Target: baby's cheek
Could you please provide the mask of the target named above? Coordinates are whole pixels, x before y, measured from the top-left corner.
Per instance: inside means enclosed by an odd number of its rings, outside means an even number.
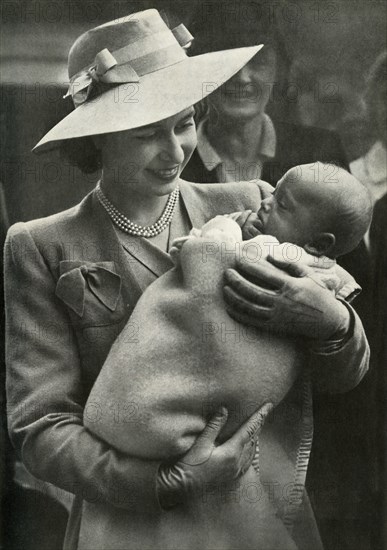
[[[281,242],[287,240],[288,236],[288,225],[285,220],[284,220],[279,216],[274,213],[272,213],[264,223],[264,230],[265,234],[274,236]]]

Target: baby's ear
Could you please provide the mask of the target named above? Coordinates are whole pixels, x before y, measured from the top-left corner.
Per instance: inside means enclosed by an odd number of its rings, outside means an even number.
[[[317,256],[328,255],[333,249],[335,245],[336,241],[334,234],[330,233],[319,233],[311,242],[304,245],[305,251],[313,255]]]

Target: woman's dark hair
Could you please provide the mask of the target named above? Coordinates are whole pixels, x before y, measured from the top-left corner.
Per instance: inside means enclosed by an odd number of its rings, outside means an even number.
[[[225,3],[206,3],[206,7],[211,6],[212,12],[207,13],[203,8],[199,8],[189,28],[195,38],[188,53],[194,55],[233,48],[253,46],[262,43],[272,47],[276,51],[278,60],[289,68],[290,62],[282,31],[274,14],[267,8],[267,4],[249,3],[232,3],[237,11],[234,13],[225,11]]]
[[[91,174],[102,168],[102,161],[100,149],[97,149],[92,138],[88,136],[80,138],[65,140],[62,144],[60,150],[61,157],[68,161],[72,165],[77,166],[84,174]]]

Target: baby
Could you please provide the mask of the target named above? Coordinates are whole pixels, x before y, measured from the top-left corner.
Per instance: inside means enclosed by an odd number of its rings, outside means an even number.
[[[257,213],[251,212],[246,219],[246,213],[231,215],[241,227],[243,240],[248,240],[260,234],[271,235],[281,243],[285,242],[297,244],[310,254],[317,256],[326,256],[333,259],[354,249],[361,240],[370,224],[372,215],[372,204],[367,189],[357,179],[344,169],[319,162],[291,168],[280,180],[272,196],[263,200]],[[329,177],[333,167],[335,172]]]
[[[325,255],[333,266],[332,260],[353,250],[362,239],[370,224],[372,215],[372,205],[368,191],[357,179],[344,169],[317,161],[317,163],[292,167],[279,181],[273,195],[263,200],[257,213],[250,210],[216,217],[205,224],[201,230],[193,229],[189,236],[174,240],[170,253],[176,265],[179,265],[179,255],[182,245],[190,238],[202,238],[225,241],[232,236],[233,241],[241,246],[235,252],[253,263],[270,255],[280,259],[295,263],[305,259],[310,265],[310,255],[320,257]],[[334,269],[319,269],[315,266],[314,277],[331,290],[335,291],[337,297],[350,301],[360,292],[360,288],[352,277],[338,266]],[[288,244],[299,245],[297,249]]]

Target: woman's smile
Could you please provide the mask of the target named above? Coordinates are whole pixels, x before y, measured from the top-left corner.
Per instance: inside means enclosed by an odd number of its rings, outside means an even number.
[[[179,174],[181,166],[180,165],[176,165],[176,166],[168,168],[160,169],[153,169],[149,168],[147,169],[150,173],[151,175],[168,183],[174,180]]]

